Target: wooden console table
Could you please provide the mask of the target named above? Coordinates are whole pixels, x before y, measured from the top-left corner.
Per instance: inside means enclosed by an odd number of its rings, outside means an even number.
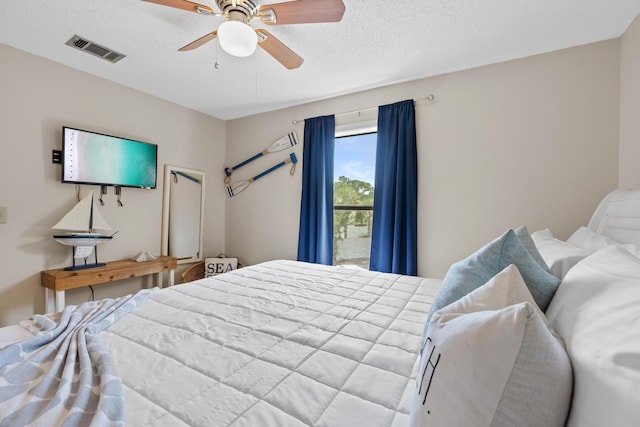
[[[158,286],[162,287],[162,274],[165,270],[169,273],[168,286],[174,285],[174,272],[177,267],[177,257],[161,256],[154,260],[139,262],[132,260],[124,260],[107,262],[105,266],[85,269],[66,271],[62,269],[47,270],[41,272],[41,284],[45,289],[45,310],[50,313],[50,291],[55,291],[55,312],[62,311],[65,305],[65,290],[73,289],[121,280],[129,278],[157,274]]]

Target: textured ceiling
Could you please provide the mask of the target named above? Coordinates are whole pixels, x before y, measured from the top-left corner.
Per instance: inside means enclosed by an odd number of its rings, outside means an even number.
[[[250,58],[234,58],[223,52],[214,40],[193,51],[178,52],[178,48],[217,28],[224,18],[201,15],[137,0],[1,0],[0,5],[0,42],[224,120],[236,118],[363,90],[603,40],[619,37],[640,12],[640,0],[344,0],[346,12],[340,23],[308,24],[268,27],[269,31],[306,60],[299,69],[288,71],[261,49]],[[64,43],[75,34],[124,54],[126,58],[114,64],[68,47]],[[203,0],[199,2],[215,8],[213,0]],[[253,20],[256,28],[264,25]]]

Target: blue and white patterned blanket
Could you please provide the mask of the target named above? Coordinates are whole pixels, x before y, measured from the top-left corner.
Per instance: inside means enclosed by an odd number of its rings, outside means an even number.
[[[38,315],[20,324],[33,333],[34,337],[0,350],[0,427],[16,427],[29,425],[70,427],[75,426],[124,426],[124,402],[121,381],[117,374],[107,349],[96,335],[148,299],[155,289],[145,289],[135,294],[116,299],[109,299],[93,302],[88,302],[78,306],[68,306],[60,313],[48,316]]]

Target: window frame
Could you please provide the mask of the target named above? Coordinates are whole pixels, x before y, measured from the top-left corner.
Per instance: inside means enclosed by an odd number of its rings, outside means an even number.
[[[377,135],[377,120],[372,120],[370,121],[364,121],[340,125],[336,126],[335,134],[334,136],[337,141],[340,138],[376,133]],[[373,204],[368,205],[358,204],[357,205],[351,204],[346,204],[336,205],[334,200],[333,208],[333,212],[340,211],[370,211],[373,216]],[[333,258],[333,263],[335,266],[336,256],[337,254],[334,253]],[[336,241],[334,232],[333,243],[335,248]],[[369,260],[370,258],[370,246],[369,248]],[[335,160],[335,154],[334,156],[334,162]]]

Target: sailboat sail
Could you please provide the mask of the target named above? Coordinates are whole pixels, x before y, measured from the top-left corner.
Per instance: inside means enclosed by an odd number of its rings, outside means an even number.
[[[96,246],[108,240],[112,239],[113,235],[105,235],[97,230],[110,231],[111,228],[94,204],[93,197],[93,191],[92,191],[81,200],[56,224],[51,228],[57,230],[66,230],[67,234],[55,235],[52,237],[61,244],[73,247],[73,265],[64,269],[67,270],[73,270],[103,266],[106,264],[97,262],[97,252],[94,250]],[[87,264],[86,259],[93,253],[95,253],[95,264]],[[85,265],[76,265],[76,260],[85,258]]]
[[[91,232],[95,230],[111,231],[111,228],[93,202],[93,191],[86,196],[56,224],[51,228],[57,230],[65,230],[79,232]]]

